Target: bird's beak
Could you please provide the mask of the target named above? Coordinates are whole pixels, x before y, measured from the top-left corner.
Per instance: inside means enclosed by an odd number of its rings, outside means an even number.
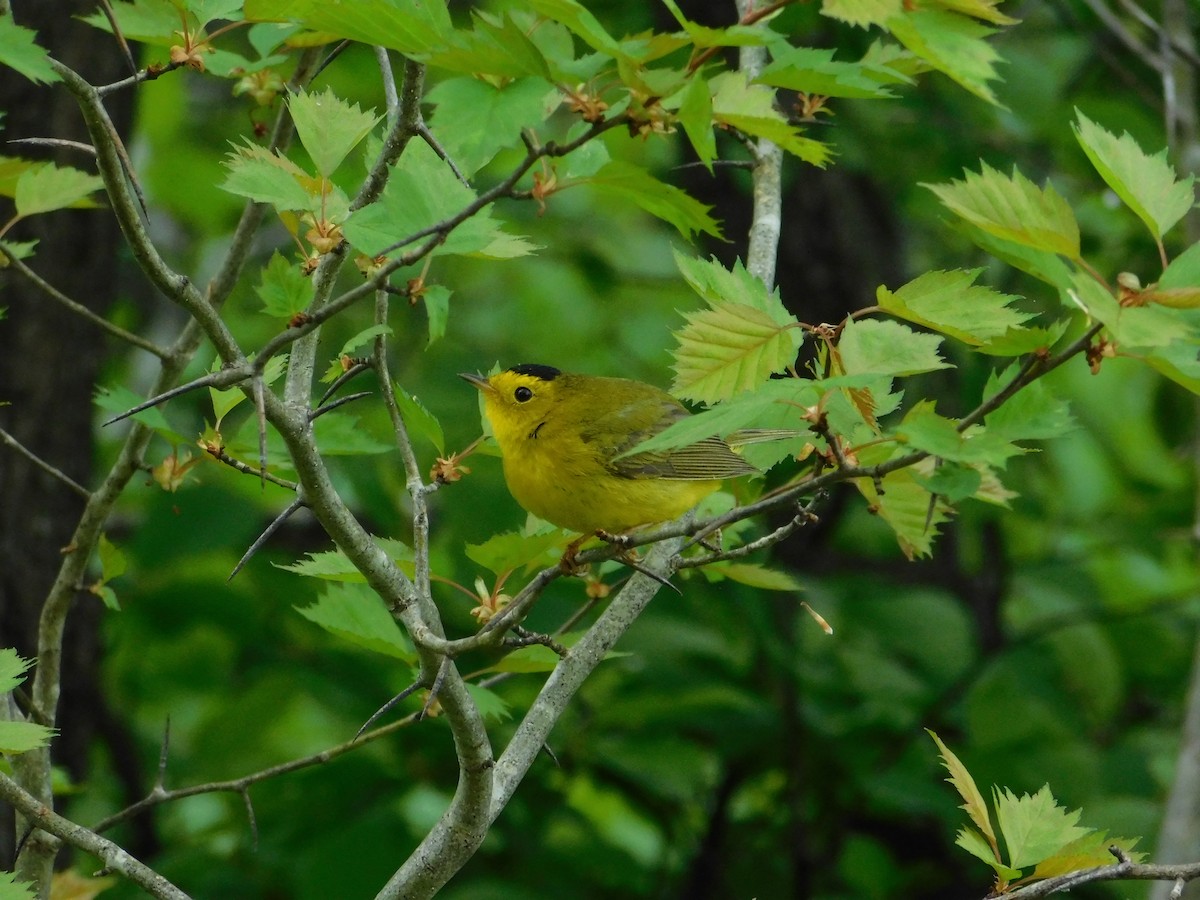
[[[471,373],[459,373],[459,377],[467,381],[477,388],[483,391],[493,392],[495,390],[486,377],[479,374]]]

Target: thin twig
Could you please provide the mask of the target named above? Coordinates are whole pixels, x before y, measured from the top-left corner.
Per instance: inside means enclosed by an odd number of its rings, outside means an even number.
[[[74,150],[82,152],[94,159],[98,155],[95,147],[87,143],[71,140],[55,138],[29,137],[27,138],[16,138],[8,140],[8,144],[26,144],[34,146],[43,146]]]
[[[33,464],[66,485],[77,494],[86,500],[91,499],[92,493],[59,469],[42,459],[22,445],[18,440],[5,430],[0,427],[0,442],[13,449]]]
[[[299,491],[299,484],[282,478],[272,473],[250,465],[228,454],[224,447],[215,446],[211,447],[206,445],[204,449],[212,458],[243,474],[262,479],[293,492]]]

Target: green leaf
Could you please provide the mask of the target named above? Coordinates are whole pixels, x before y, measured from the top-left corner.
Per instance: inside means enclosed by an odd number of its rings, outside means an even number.
[[[1066,846],[1088,834],[1092,830],[1076,826],[1080,814],[1080,810],[1070,811],[1058,806],[1047,784],[1034,795],[1024,794],[1018,797],[1006,788],[993,790],[999,828],[1004,838],[1011,866],[1021,869],[1038,863],[1059,852]]]
[[[725,72],[710,79],[710,88],[713,92],[712,107],[714,120],[747,134],[771,140],[784,150],[811,164],[822,167],[829,161],[832,155],[830,148],[821,142],[803,136],[798,129],[791,125],[775,107],[775,91],[765,85],[751,84],[743,72]]]
[[[672,251],[677,267],[691,288],[712,307],[716,308],[725,303],[738,303],[755,308],[768,314],[775,323],[781,326],[792,326],[798,324],[796,319],[783,305],[777,290],[770,290],[764,283],[745,268],[740,259],[736,260],[732,269],[727,269],[715,258],[705,260],[686,255],[676,249]]]
[[[527,5],[538,13],[564,25],[591,47],[610,57],[621,58],[626,55],[620,43],[615,40],[588,9],[574,0],[527,0]]]
[[[772,46],[773,60],[759,75],[755,82],[805,93],[833,97],[860,99],[890,98],[896,96],[886,85],[896,82],[912,82],[908,76],[887,67],[869,62],[853,63],[833,60],[834,50],[792,46],[785,41]]]
[[[687,239],[697,232],[722,237],[719,225],[709,214],[710,208],[678,188],[656,179],[644,169],[621,160],[611,160],[593,174],[576,182],[590,184],[606,195],[613,196],[635,204],[647,212],[671,224]]]
[[[919,471],[915,473],[916,482],[930,492],[944,498],[947,503],[954,504],[975,495],[983,485],[983,475],[978,467],[966,464],[959,464],[940,460],[929,475]]]
[[[51,65],[48,52],[35,43],[36,33],[15,23],[11,15],[0,16],[0,64],[10,67],[34,83],[49,83],[58,81],[59,77]]]
[[[917,9],[887,19],[886,27],[908,50],[985,101],[1000,106],[988,83],[999,78],[994,65],[1000,56],[984,39],[996,32],[964,16],[938,9]]]
[[[490,689],[471,683],[467,683],[466,687],[472,699],[480,713],[486,721],[497,722],[505,721],[511,718],[510,705],[499,695]]]
[[[445,334],[449,310],[449,303],[452,293],[450,289],[441,285],[430,285],[425,288],[421,296],[427,314],[429,338],[427,346],[442,338]]]
[[[335,584],[327,585],[315,603],[305,607],[296,607],[299,613],[332,634],[368,650],[408,662],[416,661],[414,649],[376,593],[364,584]]]
[[[1071,873],[1084,869],[1114,864],[1114,857],[1108,848],[1114,845],[1123,850],[1135,862],[1141,862],[1146,854],[1133,850],[1141,838],[1109,838],[1106,831],[1093,831],[1063,847],[1052,855],[1040,861],[1031,875],[1031,879],[1043,879]]]
[[[6,753],[17,754],[27,752],[47,745],[55,732],[43,725],[27,722],[0,721],[0,753]]]
[[[1073,278],[1073,287],[1068,295],[1091,316],[1105,325],[1115,341],[1126,349],[1166,346],[1177,340],[1193,338],[1196,329],[1185,313],[1157,306],[1130,307],[1122,306],[1107,288],[1088,275],[1080,273]]]
[[[1023,245],[1014,241],[1002,239],[963,219],[952,222],[952,227],[990,255],[1062,291],[1069,289],[1074,272],[1072,266],[1056,253]]]
[[[983,464],[1001,466],[1009,457],[1019,454],[1021,450],[1000,436],[978,426],[959,433],[956,421],[937,415],[934,411],[934,401],[927,400],[916,403],[896,429],[896,436],[912,448],[922,450],[939,458],[967,464]]]
[[[408,393],[397,382],[393,387],[394,395],[400,410],[401,416],[411,436],[424,438],[431,442],[440,456],[445,454],[443,430],[438,420],[420,401],[416,396]]]
[[[1042,380],[1037,380],[1023,388],[1000,407],[987,415],[984,421],[990,434],[1008,441],[1047,440],[1064,435],[1074,430],[1077,426],[1066,401],[1056,398]],[[992,372],[984,389],[984,399],[990,398],[1011,382],[1019,370],[1015,364],[1002,373]]]
[[[127,560],[123,552],[115,545],[110,542],[106,535],[102,533],[98,541],[97,550],[98,556],[101,566],[101,583],[104,584],[121,575],[127,570]]]
[[[373,342],[375,338],[381,335],[392,335],[392,328],[385,324],[372,325],[358,332],[346,341],[337,355],[339,359],[343,356],[353,356],[355,351]]]
[[[979,352],[995,356],[1018,356],[1037,351],[1050,349],[1060,340],[1070,324],[1068,320],[1060,320],[1047,327],[1023,328],[1011,329],[979,346]]]
[[[267,266],[262,270],[259,284],[256,288],[256,292],[263,305],[261,311],[268,315],[289,320],[298,313],[307,309],[312,299],[313,289],[311,280],[305,276],[298,265],[292,263],[277,251],[272,256]]]
[[[489,667],[488,671],[521,674],[540,673],[553,671],[561,660],[557,653],[545,645],[532,645],[520,648],[506,655],[495,664]]]
[[[1166,290],[1191,288],[1200,285],[1200,242],[1193,244],[1172,260],[1163,272],[1157,284],[1157,288]]]
[[[864,28],[873,25],[882,25],[891,18],[901,13],[903,9],[903,0],[822,0],[821,12],[825,15]]]
[[[1019,328],[1032,314],[1013,309],[1008,305],[1019,299],[973,283],[983,270],[975,270],[936,271],[925,273],[895,291],[882,286],[877,291],[877,304],[892,314],[976,346]]]
[[[423,142],[412,142],[393,171],[379,201],[356,211],[343,226],[346,236],[355,246],[370,256],[377,256],[380,249],[399,243],[456,215],[475,200],[474,192],[460,182],[447,165]],[[485,208],[452,230],[443,242],[433,250],[433,254],[456,254],[495,259],[524,255],[537,249],[522,238],[501,232],[499,223],[492,219],[490,208]]]
[[[757,307],[730,301],[709,309],[685,313],[686,326],[675,333],[678,345],[673,355],[675,376],[671,390],[681,397],[707,403],[720,402],[757,386],[769,377],[793,364],[803,336],[797,328],[778,324],[768,313]]]
[[[881,480],[855,479],[855,485],[867,500],[874,512],[893,529],[902,552],[909,560],[930,554],[933,540],[938,534],[937,526],[947,518],[943,505],[917,480],[917,475],[910,468],[888,473]]]
[[[219,428],[222,422],[229,412],[244,402],[247,398],[243,389],[239,386],[221,389],[209,388],[209,397],[213,407],[216,426]],[[287,363],[287,354],[281,354],[268,360],[263,372],[263,383],[269,385],[273,383],[282,375]],[[212,368],[213,372],[219,371],[221,363],[219,359],[214,359]]]
[[[1015,170],[1009,178],[984,163],[980,174],[968,172],[964,180],[938,185],[925,184],[948,209],[990,234],[1034,249],[1063,255],[1072,260],[1080,260],[1080,242],[1078,226],[1072,210],[1049,183],[1043,191]]]
[[[539,127],[560,104],[561,95],[542,78],[516,78],[497,87],[476,77],[460,77],[441,81],[424,98],[436,106],[429,125],[439,137],[446,152],[462,172],[470,176],[492,160],[502,150],[518,145],[525,129]]]
[[[903,376],[952,367],[937,354],[942,338],[936,335],[920,334],[899,323],[888,321],[867,319],[859,321],[848,320],[837,347],[845,374],[853,375],[873,374],[878,375]]]
[[[320,212],[324,182],[306,172],[290,160],[258,145],[248,144],[236,147],[225,163],[228,173],[221,186],[224,190],[255,201],[270,204],[281,210]]]
[[[101,178],[70,167],[59,167],[51,162],[27,168],[16,180],[14,195],[17,214],[23,217],[70,207],[96,207],[96,203],[88,196],[104,186]]]
[[[759,589],[793,593],[797,593],[803,590],[803,586],[791,573],[754,563],[726,562],[709,564],[703,569],[705,576],[714,581],[724,578]]]
[[[14,648],[2,648],[0,652],[0,693],[9,693],[19,686],[24,679],[24,674],[33,666],[33,661],[22,658]]]
[[[364,112],[360,108],[337,97],[328,87],[322,94],[301,92],[288,95],[287,104],[300,140],[320,175],[330,177],[353,148],[358,145],[382,118],[372,112]]]
[[[17,881],[15,874],[7,872],[0,872],[0,900],[37,900],[38,894],[29,883],[22,881]]]
[[[467,544],[465,550],[468,558],[499,576],[520,568],[553,564],[560,558],[562,546],[566,539],[562,531],[556,529],[529,535],[513,532],[497,534],[480,544]]]
[[[986,803],[969,771],[961,761],[944,743],[937,734],[929,729],[925,729],[938,747],[941,759],[950,776],[947,780],[955,789],[965,802],[961,807],[983,835],[987,837],[990,860],[986,857],[979,857],[990,863],[997,861],[994,849],[997,843]]]
[[[474,8],[473,13],[474,25],[472,30],[458,30],[453,33],[448,46],[426,53],[423,58],[429,66],[467,74],[496,76],[502,79],[511,79],[535,76],[552,83],[561,79],[556,78],[536,39],[544,37],[541,32],[553,28],[553,24],[543,22],[532,36],[506,11],[502,18],[497,18]]]
[[[114,415],[121,414],[144,402],[146,398],[139,396],[123,386],[98,386],[93,400],[101,410]],[[130,418],[150,428],[173,444],[191,443],[187,439],[174,430],[166,419],[161,408],[156,406],[141,411]]]
[[[135,2],[111,2],[112,12],[125,39],[165,47],[180,43],[179,29],[183,26],[179,6],[169,0],[135,0]],[[112,28],[107,16],[98,11],[83,18],[85,22],[111,34]],[[199,27],[193,16],[188,16],[189,27]]]
[[[289,21],[298,23],[314,31],[323,32],[371,46],[384,46],[409,56],[442,49],[452,36],[453,28],[446,3],[423,0],[355,0],[351,3],[330,3],[325,0],[245,0],[245,18],[252,21]]]
[[[279,568],[307,577],[340,582],[365,583],[365,578],[340,549],[307,554],[306,557],[292,564],[278,565]],[[415,572],[412,549],[398,540],[386,538],[375,538],[375,543],[407,576],[412,577]]]
[[[713,160],[717,153],[716,142],[713,127],[713,108],[707,80],[695,74],[688,82],[681,95],[678,118],[699,159],[711,173]]]
[[[91,590],[95,595],[99,597],[107,608],[115,612],[121,611],[121,607],[117,595],[111,587],[101,584],[92,586]]]
[[[1166,148],[1152,156],[1144,152],[1127,131],[1119,138],[1091,121],[1077,108],[1076,113],[1078,121],[1073,127],[1077,139],[1095,168],[1107,184],[1146,225],[1157,241],[1188,212],[1195,203],[1194,180],[1192,175],[1178,181],[1175,170],[1168,161]]]
[[[387,453],[395,449],[393,444],[380,440],[363,426],[358,416],[340,413],[322,416],[314,424],[316,442],[323,454],[354,456]]]

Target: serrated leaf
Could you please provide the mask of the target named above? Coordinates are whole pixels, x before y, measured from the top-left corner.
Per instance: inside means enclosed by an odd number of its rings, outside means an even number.
[[[938,526],[948,518],[943,503],[918,482],[916,475],[910,468],[889,473],[879,480],[855,479],[855,486],[870,504],[870,509],[891,527],[896,536],[900,549],[909,560],[930,555],[934,538],[938,536]]]
[[[307,309],[312,299],[313,289],[311,280],[304,275],[299,266],[292,263],[276,251],[272,256],[267,266],[263,268],[259,284],[255,290],[263,305],[261,311],[268,315],[290,320],[295,314]]]
[[[443,48],[452,36],[453,28],[446,3],[423,0],[355,0],[351,3],[330,3],[325,0],[248,0],[245,4],[245,18],[254,21],[290,21],[299,23],[314,31],[326,33],[325,42],[334,36],[360,42],[370,46],[383,46],[411,56]]]
[[[100,177],[69,167],[60,167],[51,162],[26,168],[18,177],[14,191],[14,198],[17,214],[23,217],[70,207],[93,207],[97,205],[88,195],[103,188],[103,181]]]
[[[505,655],[502,659],[488,668],[488,672],[504,672],[516,674],[524,674],[552,672],[562,659],[550,648],[543,645],[532,645],[523,647]]]
[[[1147,226],[1157,241],[1186,214],[1195,203],[1194,180],[1192,175],[1178,181],[1175,170],[1168,161],[1166,148],[1153,156],[1144,152],[1127,131],[1119,138],[1093,122],[1076,109],[1077,121],[1073,126],[1076,138],[1101,177],[1121,199]]]
[[[937,353],[942,340],[941,336],[918,333],[899,323],[888,321],[865,319],[860,321],[848,320],[837,345],[844,373],[850,375],[877,375],[906,376],[951,367]]]
[[[327,631],[360,647],[407,662],[414,662],[416,657],[412,644],[403,633],[376,593],[363,584],[335,584],[327,585],[316,602],[306,607],[295,607],[299,613]]]
[[[101,533],[97,546],[97,553],[101,566],[101,583],[106,583],[123,574],[127,569],[127,560],[123,552],[115,545],[110,542],[106,535]]]
[[[408,393],[398,383],[393,385],[394,393],[403,420],[410,436],[422,437],[432,443],[439,455],[445,455],[443,430],[438,420],[420,401],[416,396]]]
[[[1126,348],[1164,347],[1178,340],[1192,338],[1196,329],[1185,315],[1164,307],[1152,306],[1122,306],[1108,289],[1089,276],[1079,273],[1073,280],[1073,287],[1068,295],[1091,316],[1105,325],[1116,342]]]
[[[1011,329],[979,346],[979,352],[995,356],[1018,356],[1051,348],[1062,338],[1070,324],[1068,320],[1060,320],[1045,328],[1040,327]]]
[[[315,165],[318,173],[326,177],[330,177],[349,153],[374,127],[382,118],[336,96],[328,87],[324,92],[318,94],[303,92],[288,94],[287,103],[299,139]]]
[[[295,574],[325,580],[356,583],[365,583],[365,578],[342,551],[337,549],[310,553],[296,563],[277,565],[277,567]],[[415,570],[412,549],[400,541],[386,538],[375,538],[376,545],[407,575],[411,578]]]
[[[421,301],[425,308],[427,316],[429,337],[427,347],[442,338],[445,334],[449,310],[449,303],[452,293],[450,289],[441,285],[430,285],[425,288],[421,295]]]
[[[929,400],[916,403],[896,428],[896,437],[914,449],[919,449],[939,458],[967,464],[982,464],[1001,467],[1008,458],[1022,451],[999,435],[977,426],[960,433],[955,421],[937,415],[934,409],[934,401]]]
[[[995,872],[999,879],[1006,882],[1021,877],[1021,870],[1009,867],[996,860],[991,849],[981,835],[973,829],[964,826],[957,834],[956,845],[975,856],[990,866]]]
[[[969,18],[949,11],[936,9],[916,9],[887,19],[886,27],[907,49],[978,97],[1000,107],[988,83],[999,78],[994,65],[999,58],[997,52],[984,40],[996,31],[981,25]]]
[[[1191,392],[1200,395],[1200,361],[1197,357],[1196,348],[1188,343],[1177,341],[1165,347],[1155,349],[1144,357],[1146,362],[1154,369]]]
[[[990,255],[1062,291],[1069,287],[1074,273],[1071,265],[1054,252],[1038,249],[996,236],[964,219],[958,219],[951,223],[952,227]]]
[[[995,7],[1004,0],[936,0],[941,7],[1000,25],[1009,25],[1018,24],[1020,20],[1008,16],[1000,12]]]
[[[955,789],[965,802],[961,807],[988,841],[991,858],[981,857],[987,861],[998,861],[994,849],[997,843],[986,803],[973,778],[964,764],[932,730],[926,729],[938,748],[942,762],[950,776],[947,780]]]
[[[322,193],[321,182],[289,160],[263,147],[248,144],[236,147],[225,163],[228,173],[220,188],[258,202],[271,204],[280,210],[305,211],[319,211]]]
[[[344,234],[355,246],[372,257],[385,247],[399,243],[452,217],[475,200],[474,192],[460,182],[447,165],[423,142],[412,142],[395,168],[379,201],[356,211],[344,225]],[[485,208],[452,230],[443,242],[433,250],[433,254],[456,254],[488,258],[507,258],[527,254],[537,248],[520,237],[504,233],[492,216],[490,208]]]
[[[395,449],[393,444],[380,440],[363,426],[358,416],[340,413],[322,416],[314,423],[315,440],[323,454],[353,456],[377,454],[390,452]]]
[[[473,9],[474,28],[470,30],[458,29],[450,36],[449,45],[424,55],[424,59],[429,66],[474,75],[489,75],[507,79],[536,76],[551,84],[562,79],[556,77],[538,43],[543,31],[552,29],[552,23],[543,23],[532,36],[507,12],[498,18]]]
[[[903,9],[903,0],[822,0],[821,12],[825,15],[864,28],[873,25],[882,25],[894,16],[900,14]]]
[[[33,664],[33,661],[22,658],[14,648],[2,648],[0,652],[0,693],[8,693],[14,690],[24,679],[24,675]]]
[[[6,872],[0,872],[0,900],[37,900],[38,894],[29,883],[17,880],[14,873]]]
[[[615,40],[588,9],[574,0],[527,0],[527,5],[538,13],[564,25],[591,47],[610,57],[623,58],[625,53],[620,43]]]
[[[337,355],[339,358],[343,356],[352,356],[355,351],[372,343],[377,336],[393,334],[391,327],[385,324],[376,324],[358,332],[346,341]]]
[[[983,485],[983,477],[979,468],[971,465],[940,461],[929,475],[919,471],[915,472],[915,481],[927,490],[945,499],[947,503],[954,504],[975,495]]]
[[[673,355],[675,376],[672,389],[680,397],[706,403],[718,403],[757,386],[773,374],[782,371],[794,363],[802,337],[799,329],[777,323],[771,315],[760,308],[742,303],[723,303],[713,308],[686,313],[687,326],[675,333],[678,345]]]
[[[715,258],[705,260],[684,254],[675,248],[673,252],[677,267],[691,288],[714,309],[725,303],[740,303],[760,310],[768,314],[779,326],[793,326],[798,324],[797,320],[782,304],[777,290],[771,290],[759,279],[747,270],[740,259],[736,259],[732,269],[727,269]]]
[[[499,576],[520,568],[553,564],[561,557],[561,549],[567,538],[559,529],[530,535],[513,532],[497,534],[480,544],[467,544],[465,550],[468,558]]]
[[[1053,855],[1069,844],[1085,836],[1093,830],[1077,826],[1080,810],[1069,811],[1057,804],[1046,784],[1034,795],[1023,794],[1019,798],[1007,788],[993,790],[998,824],[1008,852],[1008,864],[1019,869],[1036,864]]]
[[[986,286],[973,284],[983,270],[933,271],[920,276],[894,291],[882,286],[877,290],[877,301],[880,307],[897,316],[976,346],[1020,327],[1032,314],[1011,308],[1010,304],[1020,298],[996,292]]]
[[[1200,241],[1190,246],[1176,257],[1164,270],[1157,284],[1158,289],[1190,288],[1200,285]]]
[[[724,28],[712,28],[700,25],[687,19],[675,0],[662,0],[668,9],[687,35],[692,44],[698,48],[742,46],[752,46],[764,44],[769,40],[769,34],[762,28],[750,26],[735,25]]]
[[[0,753],[6,753],[17,754],[27,752],[47,745],[53,736],[54,732],[45,726],[29,722],[0,721]]]
[[[708,213],[711,208],[680,189],[656,179],[645,169],[620,160],[611,160],[595,173],[578,181],[594,186],[604,194],[633,203],[649,213],[671,224],[689,241],[695,233],[706,233],[718,238],[722,237],[720,226]]]
[[[690,78],[680,97],[680,106],[677,114],[680,122],[699,159],[711,173],[713,160],[716,156],[717,151],[713,125],[713,108],[707,80],[697,74]]]
[[[1041,379],[1024,387],[1001,406],[984,418],[989,433],[1009,441],[1036,440],[1047,440],[1067,434],[1077,427],[1067,402],[1054,396]],[[1011,382],[1019,371],[1015,364],[1002,373],[993,372],[984,388],[984,399],[990,398]]]
[[[1034,249],[1062,255],[1072,260],[1080,260],[1080,242],[1078,226],[1072,210],[1050,184],[1041,190],[1014,168],[1012,176],[1006,176],[984,163],[980,173],[967,172],[964,180],[937,185],[925,184],[948,209],[990,234]]]
[[[794,47],[784,42],[772,46],[772,61],[760,74],[754,82],[822,96],[855,99],[871,99],[890,98],[896,95],[886,86],[891,83],[912,81],[905,74],[874,63],[836,61],[832,50],[806,47]]]
[[[511,718],[510,708],[508,703],[497,693],[487,688],[471,683],[467,683],[466,687],[472,699],[480,713],[486,721],[497,722],[505,721]]]
[[[0,16],[0,65],[8,66],[36,84],[57,82],[60,78],[51,65],[48,52],[36,44],[36,32],[16,24],[11,15]]]
[[[827,145],[802,135],[798,129],[791,125],[775,107],[775,91],[765,85],[751,84],[744,72],[725,72],[710,79],[709,84],[712,91],[712,107],[714,120],[745,133],[770,140],[786,151],[811,164],[822,167],[830,160],[832,153]]]
[[[425,97],[436,106],[429,125],[439,137],[446,152],[462,172],[472,175],[489,162],[502,150],[518,145],[525,129],[539,127],[560,103],[560,93],[541,78],[516,78],[496,86],[472,76],[448,79],[439,83]]]
[[[711,580],[714,575],[720,576],[735,582],[759,589],[793,593],[803,591],[803,587],[792,573],[771,568],[761,564],[733,562],[719,562],[705,567],[704,572]]]
[[[1109,838],[1105,831],[1094,831],[1068,844],[1052,855],[1039,862],[1031,875],[1030,879],[1044,879],[1072,873],[1083,869],[1114,864],[1114,855],[1107,849],[1113,845],[1123,850],[1132,861],[1141,862],[1146,854],[1133,850],[1141,838]]]
[[[181,29],[182,21],[179,7],[170,0],[135,0],[135,2],[111,2],[111,10],[125,40],[135,41],[166,47],[180,42],[180,36],[176,33]],[[112,28],[107,16],[99,10],[83,18],[87,23],[111,34]],[[189,27],[199,27],[193,16],[188,16]]]

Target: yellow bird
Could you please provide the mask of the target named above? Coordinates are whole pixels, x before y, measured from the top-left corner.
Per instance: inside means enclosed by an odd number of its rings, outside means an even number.
[[[488,377],[475,374],[460,375],[483,392],[484,410],[502,454],[505,479],[512,495],[524,509],[562,528],[587,534],[598,531],[614,533],[680,516],[718,488],[724,478],[756,473],[757,469],[736,454],[726,442],[715,436],[677,449],[621,455],[690,414],[675,398],[657,387],[634,380],[565,373],[546,365],[522,364]]]

